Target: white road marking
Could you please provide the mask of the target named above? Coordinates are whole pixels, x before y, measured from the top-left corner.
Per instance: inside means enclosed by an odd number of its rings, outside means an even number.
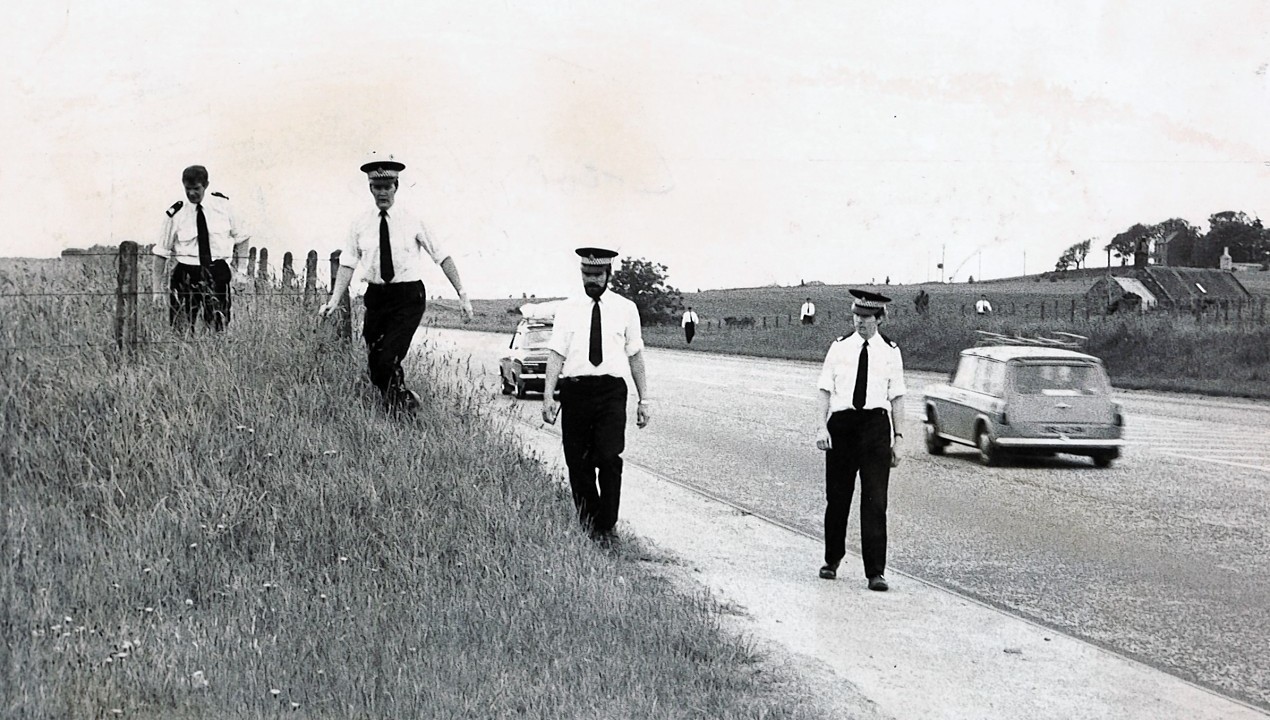
[[[1194,460],[1196,461],[1223,465],[1237,467],[1270,473],[1270,466],[1260,465],[1253,465],[1229,461],[1215,458],[1191,455],[1166,451],[1161,451],[1161,454],[1171,457]]]

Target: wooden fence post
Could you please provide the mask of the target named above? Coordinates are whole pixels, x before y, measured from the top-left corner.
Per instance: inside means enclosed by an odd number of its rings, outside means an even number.
[[[268,252],[267,248],[261,248],[258,254],[258,263],[257,270],[258,288],[266,284],[269,278],[268,263]]]
[[[337,336],[344,340],[351,340],[352,335],[351,312],[351,299],[350,292],[346,291],[341,297],[337,322]],[[337,249],[330,255],[331,285],[334,289],[340,266],[339,261],[342,251]]]
[[[118,273],[116,295],[116,309],[114,326],[116,343],[119,350],[125,351],[129,358],[135,356],[138,337],[137,275],[138,245],[132,241],[126,241],[120,244],[117,256]]]
[[[310,250],[307,255],[306,260],[304,291],[304,298],[306,302],[312,299],[316,294],[317,267],[318,255],[316,250]]]
[[[257,248],[251,247],[249,251],[248,259],[247,274],[246,272],[248,278],[255,278],[256,274]]]
[[[289,251],[284,254],[282,270],[282,283],[285,290],[289,291],[294,289],[296,276],[293,267],[293,254]]]

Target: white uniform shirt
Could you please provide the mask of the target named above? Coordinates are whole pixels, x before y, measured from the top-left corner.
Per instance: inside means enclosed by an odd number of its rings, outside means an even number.
[[[905,394],[902,359],[900,350],[883,339],[880,334],[875,334],[868,342],[868,365],[864,409],[890,409],[890,401]],[[860,353],[863,341],[859,333],[852,334],[836,340],[829,349],[818,380],[818,388],[830,392],[830,411],[835,412],[843,410],[854,409],[853,398]]]
[[[693,311],[685,311],[682,317],[681,326],[685,326],[689,323],[697,324],[698,320],[697,314]]]
[[[814,303],[810,302],[805,302],[802,306],[800,313],[800,317],[806,317],[815,315],[815,307]]]
[[[174,259],[183,264],[196,266],[200,265],[197,230],[197,206],[187,201],[181,201],[168,209],[161,237],[152,250],[155,255]],[[216,193],[206,193],[201,204],[208,229],[212,261],[225,260],[232,263],[234,245],[245,241],[249,238],[242,230],[230,208],[229,199]]]
[[[564,357],[562,377],[571,377],[607,375],[622,377],[630,373],[629,357],[643,350],[642,334],[638,310],[634,303],[607,289],[600,298],[603,361],[597,366],[591,365],[589,358],[591,317],[594,300],[584,294],[562,301],[557,309],[548,348]]]
[[[430,234],[420,219],[407,211],[394,207],[388,210],[389,239],[392,252],[394,275],[391,282],[395,284],[417,281],[423,278],[424,258],[426,254],[439,266],[449,255]],[[378,206],[359,214],[351,227],[339,260],[341,267],[356,268],[360,262],[364,265],[365,279],[372,284],[383,284],[380,265],[379,238],[380,215]]]
[[[990,302],[985,299],[981,299],[976,302],[976,310],[977,314],[983,314],[992,312],[992,308]]]

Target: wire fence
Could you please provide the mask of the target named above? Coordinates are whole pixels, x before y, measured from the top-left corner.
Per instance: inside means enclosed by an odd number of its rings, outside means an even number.
[[[1263,296],[1243,299],[1201,300],[1173,303],[1161,302],[1153,307],[1110,305],[1081,298],[996,302],[993,311],[982,315],[976,312],[974,302],[947,302],[921,310],[893,303],[886,311],[890,318],[910,318],[915,321],[926,319],[938,321],[982,322],[992,318],[1007,318],[1016,322],[1054,323],[1075,326],[1085,326],[1111,321],[1126,321],[1167,319],[1174,322],[1236,327],[1261,326],[1267,324],[1269,300]],[[803,325],[832,322],[835,310],[827,309],[816,314],[814,322],[806,324],[798,313],[701,318],[697,330],[764,330]],[[850,307],[845,305],[837,310],[841,319],[850,317]]]
[[[271,272],[266,249],[251,248],[246,272],[234,272],[227,311],[231,332],[217,332],[200,317],[191,328],[181,319],[173,323],[168,279],[153,277],[164,270],[164,262],[142,262],[153,257],[131,242],[124,242],[114,252],[77,252],[64,255],[51,278],[47,269],[12,278],[0,286],[0,353],[97,349],[116,352],[131,358],[141,346],[260,342],[257,336],[232,331],[234,326],[287,310],[310,313],[316,324],[317,310],[326,299],[339,267],[339,250],[330,256],[330,282],[326,285],[319,280],[317,251],[309,251],[302,275],[293,271],[291,253],[285,254],[280,273]],[[353,316],[351,299],[347,293],[329,322],[338,338],[351,339]],[[54,291],[43,289],[69,284],[83,289]]]

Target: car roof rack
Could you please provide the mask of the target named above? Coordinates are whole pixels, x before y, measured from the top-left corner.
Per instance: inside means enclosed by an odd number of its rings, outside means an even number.
[[[1000,345],[1046,347],[1074,350],[1083,350],[1088,340],[1086,336],[1060,331],[1054,331],[1049,334],[1057,337],[1036,336],[1010,335],[977,329],[978,338],[975,346],[995,346]]]

